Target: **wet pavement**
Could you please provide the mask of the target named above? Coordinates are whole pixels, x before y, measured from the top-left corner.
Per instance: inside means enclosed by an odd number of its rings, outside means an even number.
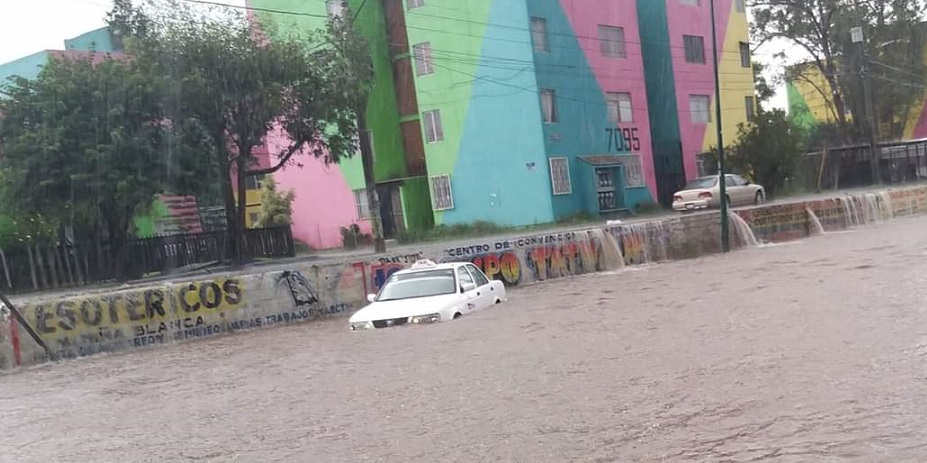
[[[28,369],[0,377],[0,462],[240,461],[245,462],[369,462],[842,461],[927,461],[927,232],[927,216],[891,222],[792,243],[685,261],[567,279],[510,291],[510,303],[445,324],[350,333],[344,319],[236,335],[133,353],[101,356]]]

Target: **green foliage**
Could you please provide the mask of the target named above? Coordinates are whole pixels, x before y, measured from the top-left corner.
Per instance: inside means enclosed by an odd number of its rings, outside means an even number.
[[[12,217],[19,217],[17,224],[31,219],[105,231],[117,250],[127,240],[134,216],[150,207],[155,196],[169,187],[184,192],[196,193],[202,173],[186,163],[164,155],[171,152],[172,125],[158,122],[164,120],[161,102],[164,80],[144,71],[136,61],[91,58],[55,60],[47,64],[35,80],[16,78],[3,91],[0,110],[4,117],[0,124],[0,142],[3,146],[3,155],[0,165],[4,182],[3,203],[13,208]]]
[[[805,134],[792,124],[784,111],[776,109],[771,111],[761,110],[750,124],[740,124],[738,141],[734,146],[726,150],[726,158],[734,170],[745,174],[766,189],[767,196],[774,197],[786,183],[788,179],[795,175],[799,167],[805,148],[804,144]]]
[[[506,229],[494,223],[486,221],[477,221],[467,224],[463,223],[450,225],[439,225],[429,230],[406,230],[400,233],[397,237],[397,241],[404,244],[409,243],[435,241],[460,238],[478,237],[501,233]]]
[[[268,227],[288,225],[291,223],[291,217],[292,203],[295,198],[295,193],[291,190],[284,192],[278,192],[276,188],[276,183],[269,175],[263,182],[261,194],[261,208],[258,214],[258,219],[255,225],[257,227]]]
[[[244,213],[243,177],[247,175],[272,173],[287,164],[297,162],[296,155],[305,153],[334,163],[357,152],[356,109],[364,107],[372,76],[367,46],[350,25],[339,20],[332,21],[325,30],[306,35],[267,34],[275,25],[262,22],[257,29],[244,15],[217,7],[204,13],[200,5],[195,10],[186,3],[167,0],[149,1],[146,7],[137,7],[126,0],[116,2],[109,16],[110,27],[124,37],[128,51],[150,74],[166,76],[169,83],[165,100],[168,117],[176,123],[185,146],[185,155],[198,160],[197,165],[212,165],[223,190],[230,230],[235,232],[243,227]],[[281,133],[288,142],[277,152],[273,153],[274,165],[264,169],[256,167],[252,151],[271,133]],[[235,193],[240,197],[237,204],[233,200]],[[231,182],[230,174],[238,181]]]
[[[802,82],[812,86],[828,103],[843,143],[857,142],[868,138],[868,120],[860,70],[864,54],[869,56],[873,106],[880,109],[875,115],[878,125],[884,128],[882,136],[890,138],[900,137],[910,110],[923,95],[922,77],[926,70],[923,59],[927,38],[921,15],[925,8],[924,0],[778,0],[755,2],[751,9],[754,19],[750,34],[758,44],[779,39],[790,43],[811,56],[804,65],[793,66],[787,70],[786,80]],[[862,44],[852,44],[850,30],[857,26],[863,27],[865,38]],[[816,79],[815,75],[825,76],[823,84]]]

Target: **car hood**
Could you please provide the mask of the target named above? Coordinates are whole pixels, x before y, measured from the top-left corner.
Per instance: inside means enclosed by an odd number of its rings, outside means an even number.
[[[371,303],[354,314],[350,319],[351,323],[426,315],[439,312],[464,301],[459,293],[446,295],[379,302]]]

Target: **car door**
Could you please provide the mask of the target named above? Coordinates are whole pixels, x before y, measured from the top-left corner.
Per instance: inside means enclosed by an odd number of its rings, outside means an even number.
[[[464,265],[472,276],[477,286],[477,296],[478,302],[477,304],[479,309],[487,308],[493,305],[496,299],[495,290],[490,281],[480,269],[471,264]]]
[[[732,175],[726,175],[725,180],[726,194],[730,200],[730,205],[733,206],[741,203],[742,199],[741,198],[742,194],[739,188],[737,188],[736,181]]]
[[[481,292],[479,287],[474,280],[472,276],[464,266],[457,267],[458,283],[459,287],[464,297],[467,301],[466,308],[467,313],[478,309],[480,302],[479,300]],[[473,289],[467,291],[463,290],[464,285],[470,283]]]

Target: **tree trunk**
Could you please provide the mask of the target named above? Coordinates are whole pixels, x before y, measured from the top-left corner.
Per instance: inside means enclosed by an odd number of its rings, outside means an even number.
[[[245,249],[245,238],[247,206],[246,189],[246,184],[247,166],[246,161],[248,153],[240,152],[238,158],[236,159],[237,171],[236,175],[238,200],[237,213],[237,223],[239,231],[235,241],[236,251],[236,262],[240,265],[249,260],[250,256],[246,256]]]

